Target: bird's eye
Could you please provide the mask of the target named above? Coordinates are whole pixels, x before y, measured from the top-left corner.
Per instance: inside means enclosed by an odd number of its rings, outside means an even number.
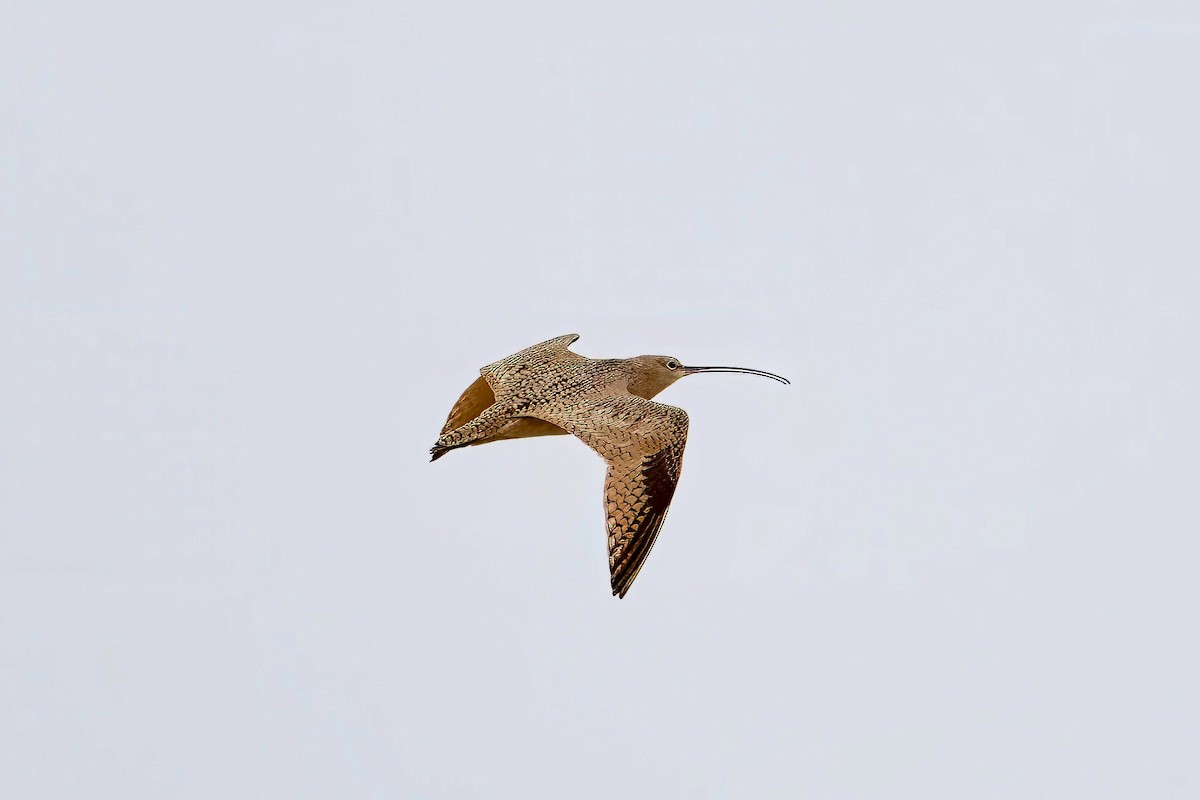
[[[677,369],[680,363],[673,359],[668,360],[666,365],[668,369],[673,370]]]

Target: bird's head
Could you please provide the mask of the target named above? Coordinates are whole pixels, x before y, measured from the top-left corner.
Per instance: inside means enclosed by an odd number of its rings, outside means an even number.
[[[750,368],[715,366],[686,366],[676,357],[660,355],[644,355],[630,359],[635,375],[629,386],[629,393],[646,399],[650,399],[684,376],[706,372],[737,372],[764,376],[786,384],[791,383],[787,379],[772,373]]]

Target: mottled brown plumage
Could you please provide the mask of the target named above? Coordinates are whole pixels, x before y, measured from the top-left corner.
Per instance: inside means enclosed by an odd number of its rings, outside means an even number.
[[[688,426],[688,415],[682,410],[650,399],[684,375],[702,372],[744,372],[763,375],[787,383],[785,378],[757,370],[728,367],[684,367],[675,357],[641,356],[630,359],[590,359],[569,351],[568,346],[580,337],[571,333],[536,345],[481,368],[481,375],[456,402],[431,453],[434,461],[453,449],[506,439],[571,433],[597,452],[608,464],[604,490],[612,593],[623,598],[643,565],[663,523],[679,479]]]

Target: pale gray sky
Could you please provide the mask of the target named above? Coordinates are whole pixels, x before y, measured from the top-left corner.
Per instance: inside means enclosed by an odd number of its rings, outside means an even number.
[[[1194,2],[768,3],[126,2],[9,2],[0,14],[0,792],[5,798],[823,798],[1194,798],[1200,795],[1200,645],[1197,641],[1197,372],[1200,13]],[[673,353],[688,362],[744,364],[787,374],[793,387],[733,374],[690,378],[660,396],[692,415],[683,480],[659,543],[626,601],[609,597],[600,496],[603,462],[567,437],[495,444],[427,464],[427,451],[456,396],[488,361],[568,331],[586,356]]]

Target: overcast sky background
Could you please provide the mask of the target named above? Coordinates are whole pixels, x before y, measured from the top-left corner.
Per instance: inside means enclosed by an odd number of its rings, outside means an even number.
[[[12,798],[470,798],[474,797],[1193,798],[1200,796],[1197,487],[1200,13],[1194,2],[645,4],[381,2],[7,2],[0,14],[0,794]],[[486,362],[568,331],[583,355],[673,354],[687,363],[741,364],[783,373],[793,386],[735,374],[689,378],[660,396],[692,416],[683,480],[659,542],[627,599],[609,597],[598,457],[568,437],[496,444],[426,461],[450,405]]]

